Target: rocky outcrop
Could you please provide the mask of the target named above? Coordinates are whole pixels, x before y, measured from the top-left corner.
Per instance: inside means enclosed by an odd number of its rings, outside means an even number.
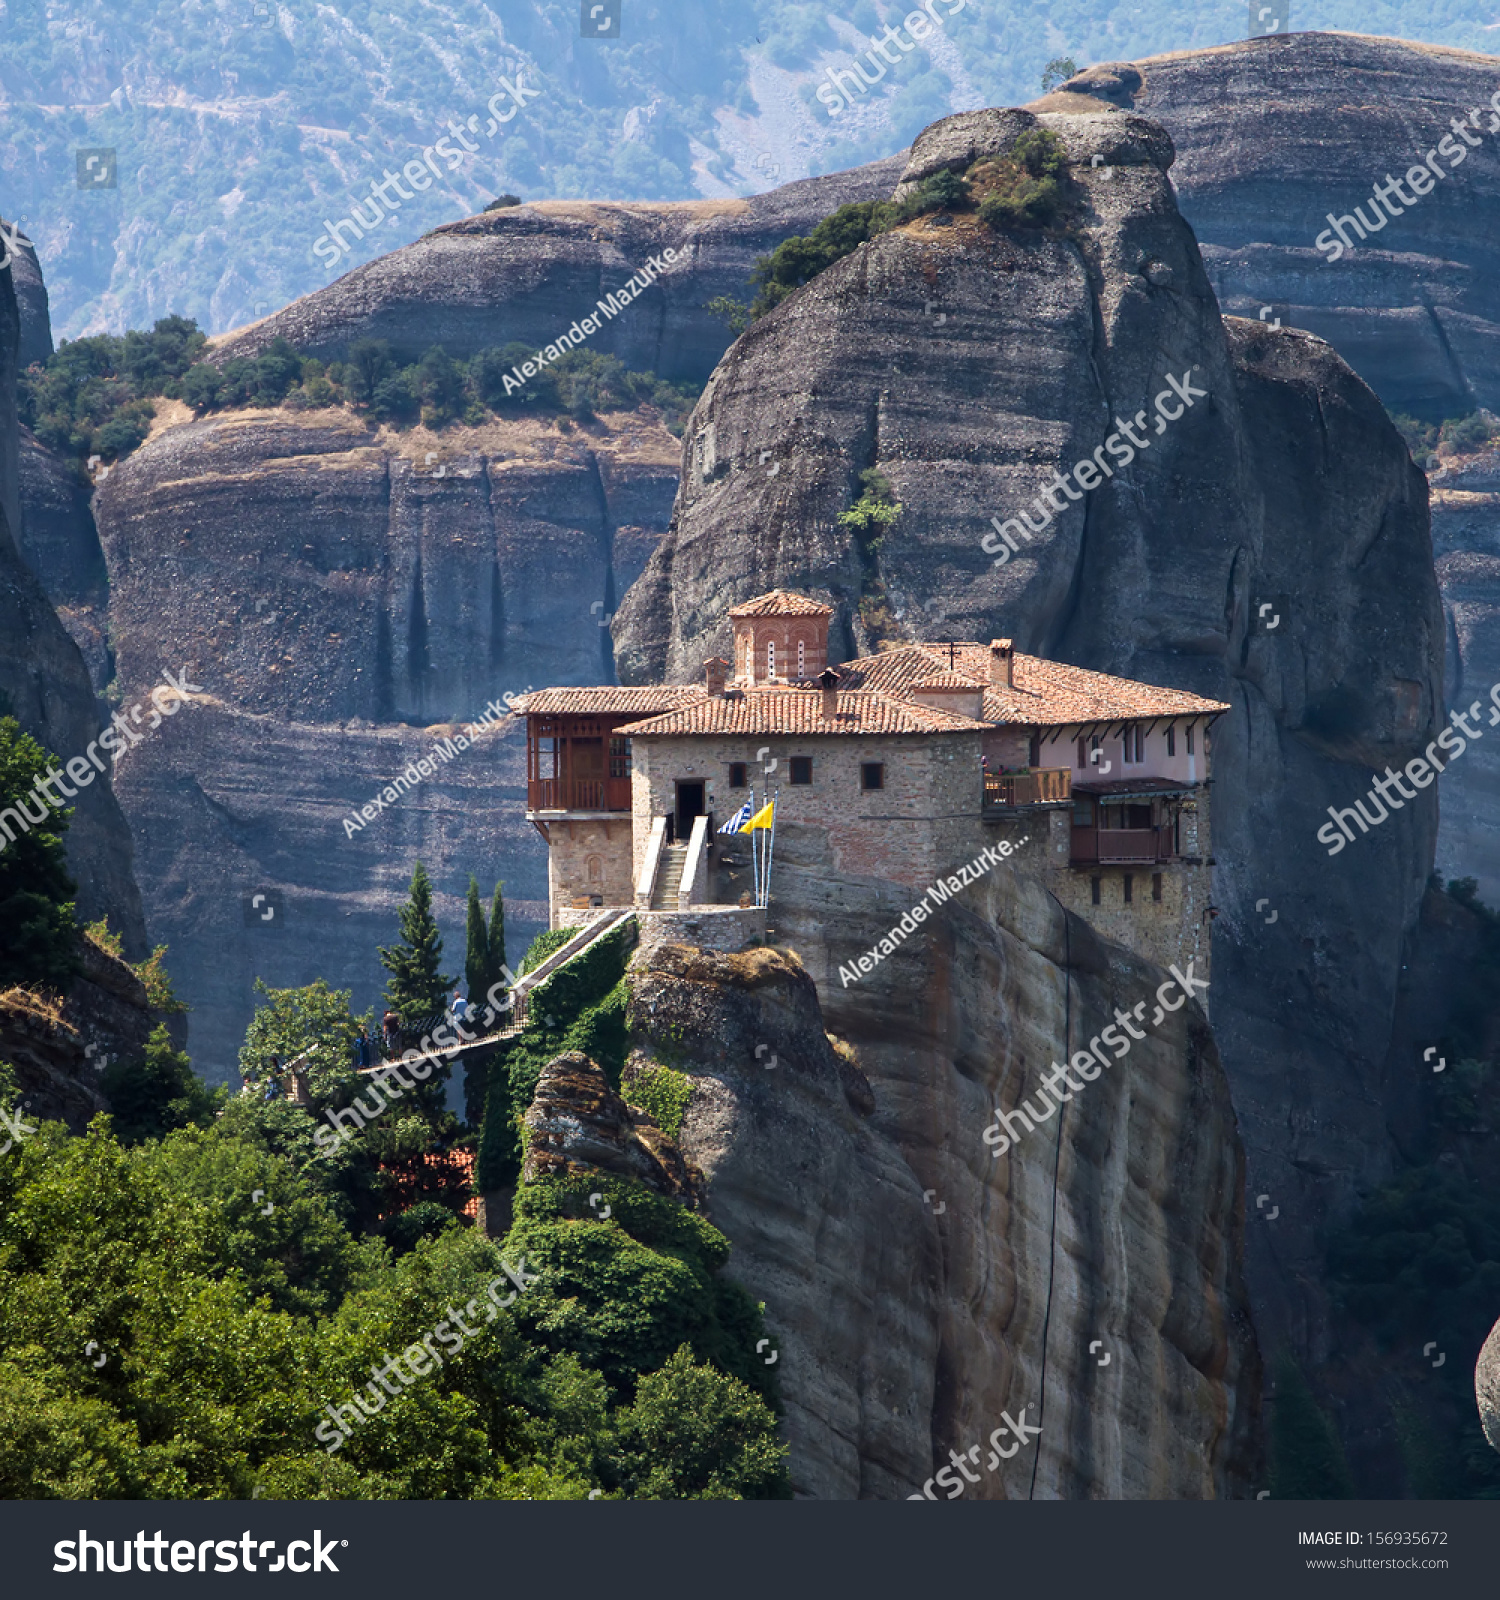
[[[17,300],[20,322],[17,363],[23,369],[35,362],[45,362],[53,351],[48,297],[33,243],[22,234],[10,252],[12,258],[8,270]]]
[[[1134,108],[1168,130],[1177,150],[1173,179],[1181,209],[1197,236],[1208,275],[1225,312],[1302,327],[1328,340],[1392,410],[1439,418],[1500,406],[1500,292],[1491,258],[1492,221],[1500,204],[1499,117],[1489,109],[1497,81],[1495,58],[1460,50],[1343,33],[1299,33],[1091,68],[1062,86],[1064,91]],[[1404,175],[1446,136],[1468,155],[1457,167],[1439,155],[1446,178],[1377,233],[1334,262],[1314,246],[1330,221],[1362,204],[1371,215],[1371,185]],[[1452,128],[1453,118],[1466,125],[1472,148]]]
[[[82,966],[64,1002],[16,988],[0,995],[0,1058],[16,1070],[25,1116],[66,1121],[75,1133],[82,1132],[93,1115],[110,1108],[101,1088],[102,1071],[113,1062],[140,1060],[153,1025],[144,985],[130,967],[82,936],[77,943]]]
[[[986,1449],[1005,1409],[1042,1429],[1040,1440],[964,1489],[969,1498],[1204,1498],[1254,1495],[1262,1473],[1256,1427],[1259,1367],[1240,1268],[1243,1169],[1226,1082],[1202,1013],[1186,1007],[1026,1141],[997,1160],[985,1135],[996,1111],[1038,1096],[1039,1074],[1097,1034],[1114,1009],[1150,996],[1165,975],[1098,939],[1021,874],[996,874],[855,989],[841,990],[836,966],[904,912],[910,897],[879,880],[836,879],[799,855],[793,829],[779,895],[782,948],[729,955],[668,947],[632,963],[630,1019],[643,1053],[690,1073],[695,1089],[677,1142],[707,1180],[707,1216],[732,1242],[732,1272],[764,1306],[777,1342],[795,1489],[820,1499],[918,1496],[952,1450]]]
[[[101,727],[93,690],[79,650],[61,625],[38,580],[19,554],[16,537],[21,524],[19,488],[19,433],[16,414],[16,365],[20,325],[13,271],[0,272],[0,693],[5,697],[0,709],[15,716],[23,728],[62,760],[82,755]],[[80,790],[67,836],[68,862],[79,887],[78,906],[89,920],[108,914],[133,955],[145,955],[140,900],[132,878],[130,834],[106,778]]]
[[[1493,1448],[1500,1451],[1500,1322],[1496,1322],[1482,1348],[1475,1369],[1475,1383],[1476,1399],[1485,1436]]]
[[[516,340],[543,347],[667,248],[680,256],[656,283],[588,340],[588,350],[618,356],[628,367],[674,381],[703,381],[731,340],[726,324],[706,307],[717,295],[747,300],[755,261],[790,235],[804,233],[844,202],[888,197],[904,157],[898,155],[865,167],[791,183],[747,200],[640,203],[546,201],[485,213],[437,229],[418,241],[355,270],[275,314],[215,342],[214,359],[255,354],[281,335],[303,353],[330,359],[360,337],[386,339],[411,360],[435,343],[457,358]]]
[[[1141,118],[1101,105],[1094,116],[1043,113],[1036,119],[1065,142],[1076,199],[1068,230],[988,233],[968,218],[911,224],[864,245],[755,324],[725,357],[695,412],[673,526],[615,622],[623,679],[683,678],[728,644],[726,608],[774,585],[811,591],[836,607],[830,647],[850,655],[872,642],[864,616],[877,599],[907,637],[1014,638],[1018,650],[1211,696],[1235,707],[1214,734],[1215,1025],[1234,1089],[1255,1189],[1280,1205],[1278,1226],[1252,1236],[1250,1268],[1262,1337],[1323,1348],[1322,1228],[1396,1160],[1387,1125],[1395,983],[1431,862],[1437,806],[1429,790],[1335,859],[1315,837],[1331,803],[1347,807],[1377,773],[1419,754],[1442,719],[1442,623],[1427,527],[1426,485],[1375,398],[1328,345],[1306,333],[1222,318],[1166,176],[1171,142]],[[1077,504],[1068,500],[1008,564],[993,566],[980,539],[1033,502],[1055,468],[1069,468],[1140,411],[1148,448]],[[872,465],[887,475],[904,510],[873,556],[836,522]],[[1201,391],[1173,422],[1154,414],[1157,394],[1176,412],[1170,376]],[[912,169],[946,149],[941,124],[915,142]]]
[[[595,1170],[641,1182],[652,1191],[697,1209],[702,1203],[702,1179],[686,1161],[677,1146],[644,1111],[629,1105],[611,1088],[602,1069],[582,1053],[568,1052],[555,1057],[543,1068],[524,1121],[528,1133],[522,1179],[563,1178],[578,1170]]]

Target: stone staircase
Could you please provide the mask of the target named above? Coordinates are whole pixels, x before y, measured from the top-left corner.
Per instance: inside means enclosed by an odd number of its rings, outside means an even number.
[[[664,849],[650,903],[650,909],[657,911],[676,911],[678,907],[678,896],[689,848],[686,844],[674,843]]]

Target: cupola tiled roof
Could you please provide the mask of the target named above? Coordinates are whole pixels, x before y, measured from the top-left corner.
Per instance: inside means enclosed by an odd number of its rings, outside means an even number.
[[[776,589],[730,609],[728,614],[731,619],[780,615],[803,616],[832,616],[832,608],[809,597],[792,591]]]

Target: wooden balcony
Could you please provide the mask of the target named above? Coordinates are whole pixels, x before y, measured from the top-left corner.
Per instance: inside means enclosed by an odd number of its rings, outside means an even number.
[[[630,776],[614,777],[533,778],[528,781],[527,807],[529,811],[553,811],[630,812],[632,804],[631,781]]]
[[[1172,859],[1172,830],[1168,827],[1117,829],[1075,826],[1072,830],[1070,860],[1072,865],[1147,865]]]
[[[983,803],[985,807],[1011,808],[1040,803],[1068,801],[1071,793],[1071,768],[1038,769],[1029,773],[999,774],[985,773]]]

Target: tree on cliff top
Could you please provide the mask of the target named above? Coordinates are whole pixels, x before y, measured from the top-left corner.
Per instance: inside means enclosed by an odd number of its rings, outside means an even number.
[[[46,984],[63,990],[78,970],[73,896],[77,890],[66,869],[63,839],[72,812],[50,805],[39,786],[53,767],[51,754],[22,730],[13,717],[0,718],[0,986]]]
[[[384,994],[389,1005],[400,1014],[404,1022],[411,1024],[444,1011],[453,979],[440,971],[443,943],[432,912],[432,886],[424,866],[419,860],[415,866],[408,900],[399,913],[400,942],[392,947],[379,949],[380,960],[391,975]]]

